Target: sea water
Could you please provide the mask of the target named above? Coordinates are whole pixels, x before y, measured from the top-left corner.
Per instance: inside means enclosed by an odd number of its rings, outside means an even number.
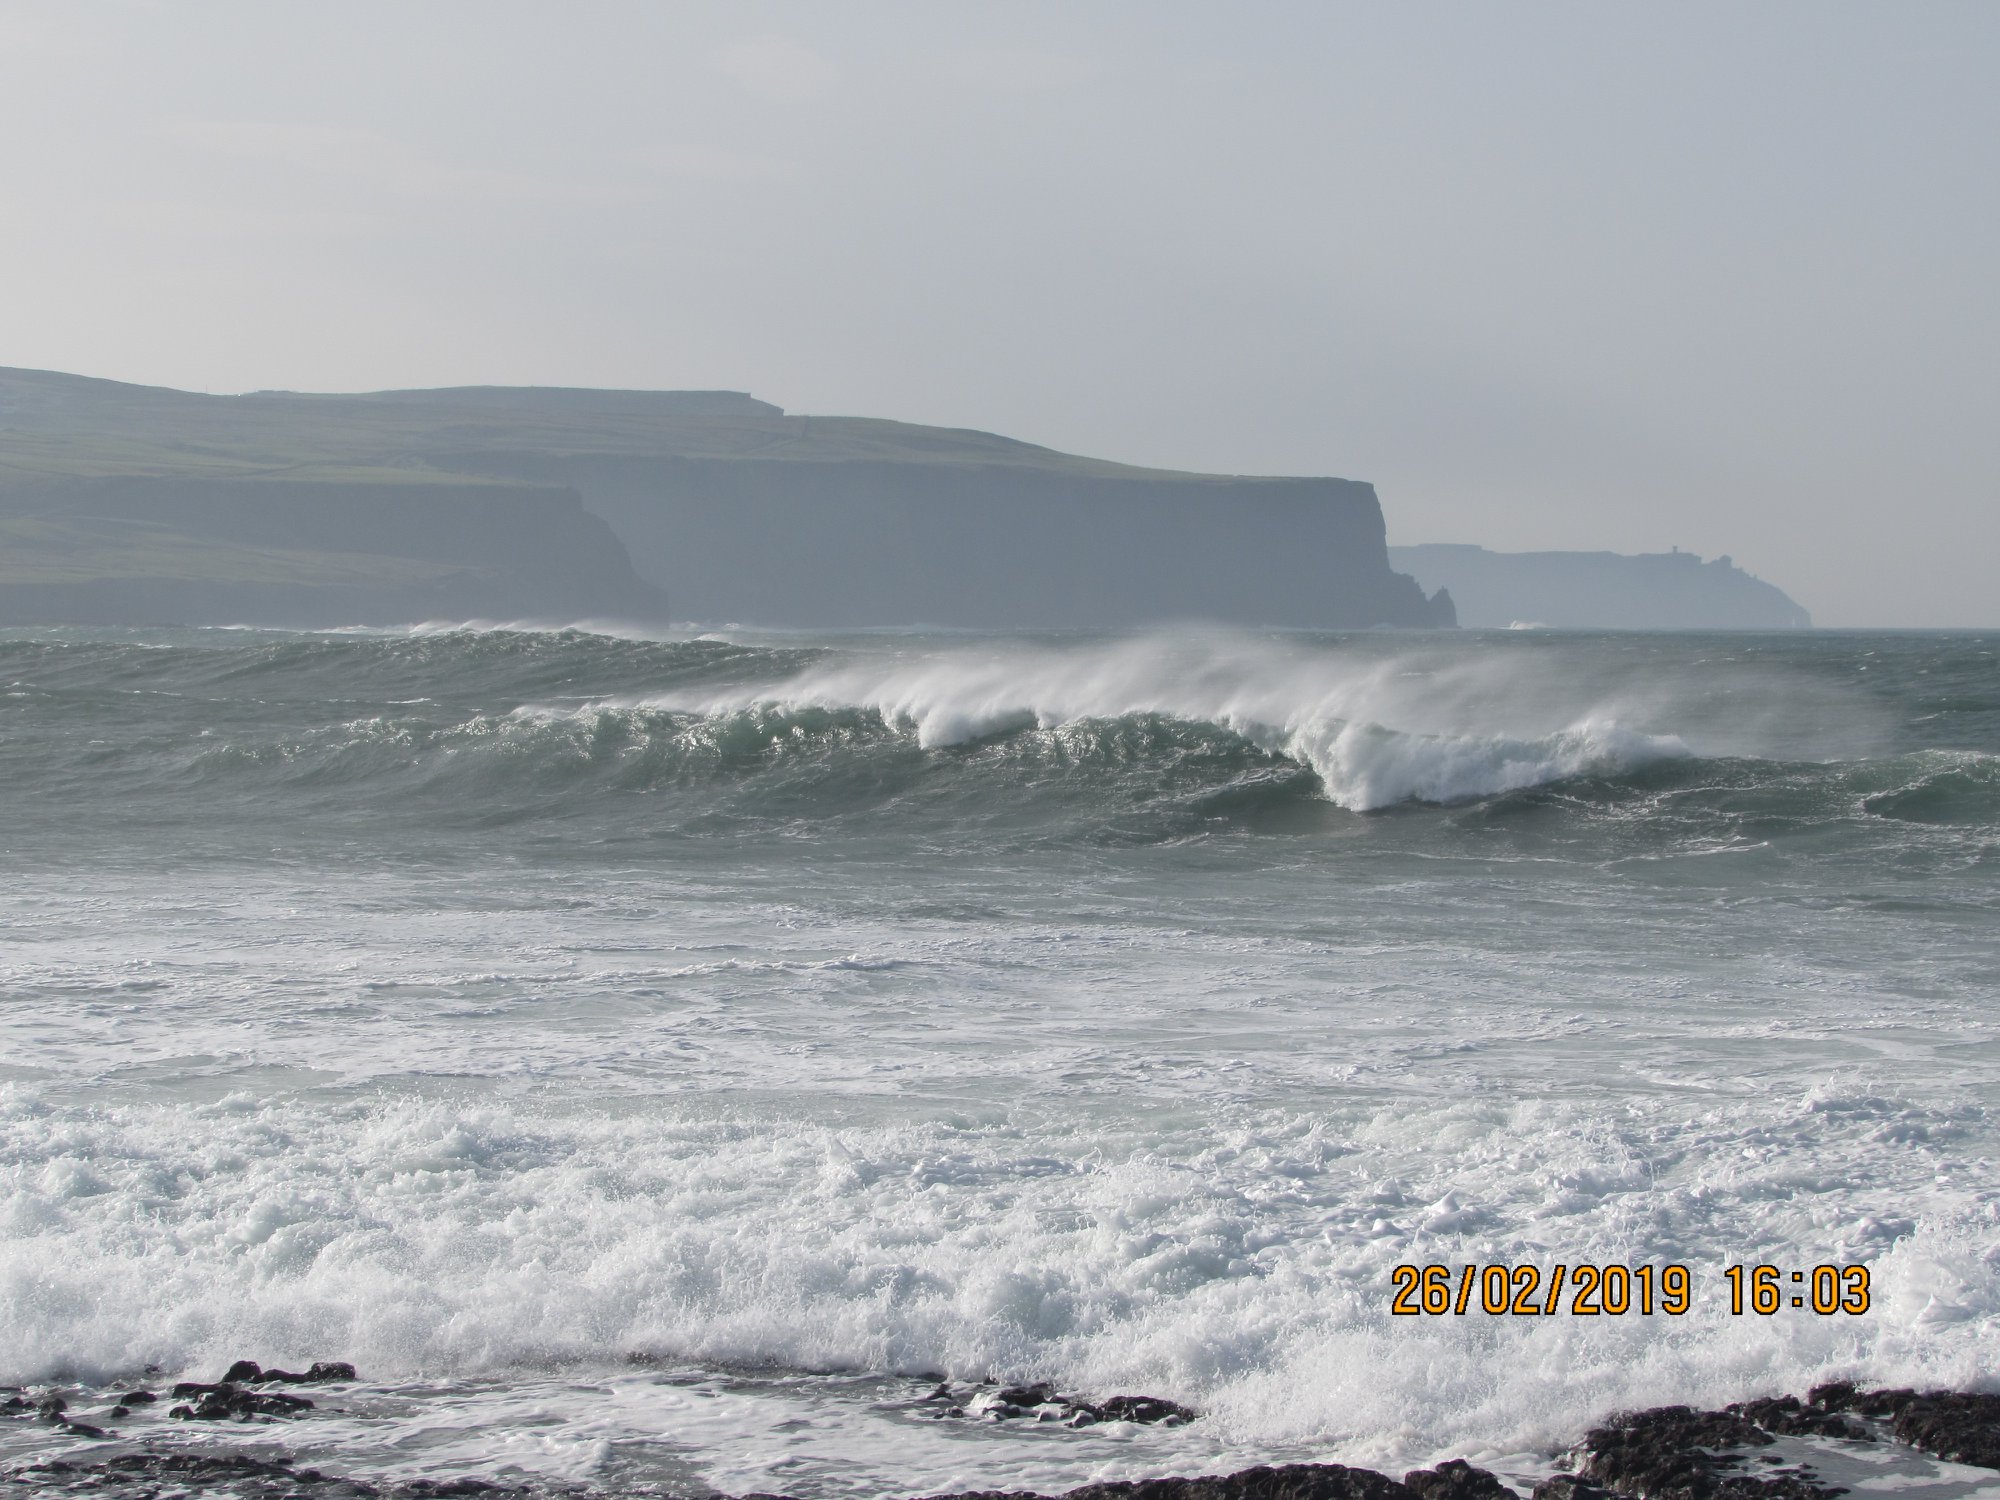
[[[90,1387],[215,1378],[230,1361],[352,1360],[362,1375],[297,1422],[216,1429],[138,1413],[118,1439],[290,1451],[336,1473],[843,1497],[1034,1487],[1310,1458],[1400,1468],[1459,1455],[1523,1476],[1614,1409],[1802,1391],[1821,1378],[1970,1387],[2000,1375],[2000,637],[1975,634],[1596,635],[1563,633],[790,636],[437,626],[392,632],[14,630],[0,651],[0,1381]],[[1395,1315],[1395,1266],[1686,1265],[1695,1291],[1686,1315]],[[986,1379],[1172,1398],[1202,1413],[1182,1428],[938,1416]],[[1866,1265],[1867,1314],[1732,1313],[1727,1266]],[[0,1427],[0,1462],[91,1448],[58,1428]]]

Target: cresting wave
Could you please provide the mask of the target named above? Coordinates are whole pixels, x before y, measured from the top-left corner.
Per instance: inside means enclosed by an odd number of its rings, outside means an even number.
[[[1411,800],[1448,804],[1584,775],[1614,775],[1692,754],[1680,736],[1627,727],[1617,701],[1593,702],[1549,674],[1503,673],[1409,653],[1357,659],[1250,637],[1208,633],[1152,636],[1107,644],[956,649],[807,666],[787,678],[705,691],[684,689],[589,705],[585,712],[639,707],[725,719],[765,711],[869,711],[913,734],[922,748],[958,746],[1031,728],[1045,730],[1154,718],[1218,728],[1313,770],[1330,802],[1364,812]]]

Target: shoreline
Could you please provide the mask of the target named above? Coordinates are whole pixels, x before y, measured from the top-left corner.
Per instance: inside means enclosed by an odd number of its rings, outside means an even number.
[[[1926,1459],[1969,1471],[1925,1485],[1921,1478],[1893,1481],[1900,1493],[1962,1496],[2000,1491],[2000,1393],[1870,1388],[1833,1381],[1798,1396],[1763,1397],[1707,1411],[1674,1404],[1616,1416],[1549,1458],[1551,1473],[1528,1486],[1457,1458],[1397,1475],[1336,1463],[1259,1464],[1223,1473],[1094,1482],[1062,1490],[964,1489],[926,1495],[921,1500],[1568,1500],[1833,1500],[1854,1490],[1838,1471],[1844,1458],[1877,1464]],[[238,1361],[221,1380],[65,1396],[53,1388],[6,1388],[0,1416],[47,1426],[110,1449],[101,1459],[76,1453],[10,1465],[0,1476],[0,1493],[91,1495],[111,1500],[168,1494],[318,1500],[408,1500],[477,1495],[499,1500],[686,1496],[693,1500],[795,1500],[763,1490],[736,1497],[696,1484],[599,1486],[558,1481],[518,1483],[476,1478],[376,1480],[333,1474],[284,1454],[133,1440],[106,1426],[141,1412],[181,1423],[263,1424],[275,1439],[321,1405],[302,1389],[337,1399],[340,1388],[360,1385],[352,1365],[326,1361],[297,1374]],[[1117,1396],[1092,1402],[1043,1385],[954,1387],[942,1381],[928,1398],[932,1416],[1084,1427],[1106,1422],[1184,1426],[1200,1414],[1159,1397]],[[108,1411],[86,1411],[80,1402],[112,1400]]]

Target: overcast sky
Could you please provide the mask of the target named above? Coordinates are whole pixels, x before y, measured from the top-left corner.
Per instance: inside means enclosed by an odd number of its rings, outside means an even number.
[[[1248,473],[1337,474],[1376,482],[1394,541],[1722,553],[1789,590],[1825,624],[2000,625],[2000,5],[1243,3],[635,3],[378,0],[0,4],[0,362],[215,391],[516,383],[746,389],[795,411],[876,415],[985,429],[1125,462]]]

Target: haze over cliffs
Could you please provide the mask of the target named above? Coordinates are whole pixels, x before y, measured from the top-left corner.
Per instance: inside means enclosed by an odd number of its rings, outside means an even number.
[[[1450,625],[1451,605],[1390,568],[1381,509],[1369,484],[1335,479],[1238,478],[1140,469],[1063,454],[984,433],[857,418],[796,417],[741,393],[478,388],[343,395],[202,395],[43,372],[0,370],[0,622],[345,624],[447,617],[689,619],[787,626],[1114,627],[1180,619],[1281,626]]]
[[[1728,555],[1706,562],[1693,553],[1621,555],[1608,552],[1561,551],[1502,553],[1471,545],[1430,544],[1389,548],[1392,564],[1415,575],[1425,586],[1448,588],[1463,625],[1487,628],[1529,623],[1562,628],[1645,629],[1775,629],[1811,627],[1810,615],[1780,589],[1737,568]]]

